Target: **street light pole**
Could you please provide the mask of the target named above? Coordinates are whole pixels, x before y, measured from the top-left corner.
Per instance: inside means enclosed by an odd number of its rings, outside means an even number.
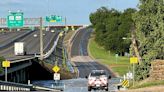
[[[48,16],[50,16],[49,4],[49,0],[47,0],[48,4]],[[50,29],[50,22],[48,22],[48,32]]]
[[[42,17],[40,17],[40,60],[43,60],[43,37],[42,24],[43,26],[42,21]]]

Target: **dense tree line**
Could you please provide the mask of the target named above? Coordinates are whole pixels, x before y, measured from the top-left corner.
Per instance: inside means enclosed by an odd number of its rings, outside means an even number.
[[[124,12],[120,12],[114,9],[107,9],[106,7],[102,7],[95,12],[90,14],[90,20],[92,24],[95,29],[95,35],[96,33],[95,40],[99,45],[100,45],[104,47],[105,49],[110,51],[114,53],[123,54],[125,52],[129,52],[130,40],[124,40],[121,38],[126,37],[130,38],[130,29],[133,23],[132,17],[132,13],[133,13],[137,10],[133,9],[129,9],[131,8],[125,10]]]
[[[136,45],[138,52],[137,52],[140,58],[141,58],[140,62],[136,67],[136,74],[135,79],[137,80],[141,80],[146,78],[149,77],[150,72],[151,62],[156,59],[164,59],[164,1],[162,0],[140,0],[140,1],[137,12],[135,9],[127,9],[123,12],[120,12],[114,9],[108,9],[104,7],[103,7],[99,9],[95,12],[90,14],[90,20],[95,30],[95,40],[99,45],[104,47],[107,50],[109,50],[115,53],[119,53],[128,52],[129,50],[129,46],[131,51],[136,53],[132,54],[137,56],[135,49],[131,47],[130,46],[130,40],[123,40],[122,37],[130,37],[133,35],[135,39]]]
[[[139,80],[147,78],[149,75],[150,66],[150,62],[156,59],[164,59],[164,1],[162,0],[140,0],[139,11],[138,11],[133,15],[133,19],[135,23],[136,29],[136,36],[138,45],[139,53],[142,58],[142,62],[136,68],[136,79]]]

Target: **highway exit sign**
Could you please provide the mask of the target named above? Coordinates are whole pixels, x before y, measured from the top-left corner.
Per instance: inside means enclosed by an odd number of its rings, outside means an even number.
[[[54,15],[50,15],[52,16],[46,16],[46,21],[49,22],[62,22],[62,17],[60,16]]]
[[[55,66],[51,69],[56,73],[61,69],[57,66]]]
[[[2,67],[10,67],[10,61],[6,61],[8,60],[2,62]]]
[[[7,17],[7,25],[10,29],[11,28],[23,27],[24,23],[23,12],[11,12]]]

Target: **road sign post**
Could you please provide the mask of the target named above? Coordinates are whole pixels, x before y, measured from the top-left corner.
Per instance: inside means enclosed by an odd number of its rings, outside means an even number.
[[[126,78],[125,80],[123,80],[121,84],[122,84],[123,87],[129,87],[129,82]]]
[[[137,57],[131,57],[130,59],[130,63],[133,64],[133,85],[134,87],[134,83],[135,79],[134,81],[135,73],[135,64],[139,62],[138,61]]]
[[[118,60],[118,54],[115,54],[116,64]]]
[[[56,73],[59,72],[60,68],[56,65],[51,69]]]
[[[54,78],[56,86],[57,84],[60,79],[60,74],[58,73],[60,69],[56,64],[52,69],[55,73],[54,74]]]
[[[5,80],[7,83],[7,68],[10,67],[10,61],[6,61],[8,60],[2,62],[2,67],[5,67]]]
[[[60,74],[58,73],[54,73],[54,80],[58,80],[56,81],[60,80]]]

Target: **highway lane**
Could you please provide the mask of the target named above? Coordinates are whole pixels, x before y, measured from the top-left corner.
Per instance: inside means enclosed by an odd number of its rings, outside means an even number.
[[[24,34],[28,32],[29,31],[23,31],[15,32],[16,31],[12,32],[0,33],[0,45],[5,44],[9,42],[19,36]]]
[[[88,54],[87,48],[88,44],[88,42],[90,35],[92,31],[92,29],[81,29],[83,30],[79,30],[79,31],[76,35],[73,41],[71,49],[71,54],[72,58],[71,59],[75,64],[79,71],[79,74],[78,74],[80,78],[84,78],[89,75],[89,73],[93,70],[106,70],[110,76],[111,75],[113,77],[114,77],[113,73],[106,67],[105,66],[100,64],[94,60],[89,57]]]
[[[89,30],[83,29],[84,30],[80,30],[77,35],[76,35],[74,40],[72,44],[72,57],[71,59],[75,64],[79,71],[79,77],[74,79],[64,80],[60,80],[60,83],[63,83],[63,86],[56,85],[54,80],[38,81],[33,81],[33,83],[31,84],[36,85],[46,87],[54,89],[64,88],[64,92],[88,92],[87,81],[87,79],[85,78],[91,71],[92,70],[105,70],[110,74],[108,75],[112,75],[111,71],[107,68],[89,57],[88,54],[87,47],[88,43],[88,39],[92,31],[90,28]],[[115,79],[113,75],[113,78],[111,79],[109,79],[109,92],[116,92],[118,91],[117,86],[118,83],[120,83],[120,79],[116,78]],[[93,90],[90,92],[105,92],[107,91],[101,90]]]
[[[112,79],[109,80],[109,92],[116,92],[118,91],[117,87],[117,83],[118,84],[120,83],[120,79],[115,77],[115,76],[108,68],[101,64],[97,61],[94,60],[88,56],[88,51],[87,49],[88,45],[88,41],[92,32],[92,29],[83,29],[78,31],[73,41],[71,49],[71,57],[72,55],[71,62],[72,60],[75,64],[75,68],[76,66],[79,72],[78,75],[79,78],[71,81],[67,81],[70,82],[69,84],[73,84],[71,85],[67,85],[67,82],[64,84],[66,84],[65,89],[66,91],[64,92],[76,92],[78,91],[83,92],[87,92],[88,88],[87,90],[87,80],[85,79],[84,78],[89,75],[89,73],[93,70],[106,70],[109,75],[112,76]],[[92,90],[92,92],[105,92],[102,90]]]
[[[18,41],[25,42],[25,46],[27,47],[25,47],[27,51],[27,55],[25,56],[15,56],[14,53],[14,44],[8,48],[0,51],[0,55],[3,56],[9,60],[18,59],[25,58],[29,57],[34,56],[35,52],[37,54],[39,54],[39,49],[40,51],[39,46],[39,42],[40,44],[39,37],[39,31],[36,31],[31,34],[27,36],[22,39],[21,39]],[[49,44],[50,39],[54,38],[54,36],[57,36],[57,32],[53,33],[49,31],[48,32],[46,31],[42,32],[45,34],[44,37],[44,44],[42,45],[47,46],[45,45]],[[37,34],[37,37],[34,37],[34,34]],[[46,49],[51,49],[49,48],[43,48]]]

